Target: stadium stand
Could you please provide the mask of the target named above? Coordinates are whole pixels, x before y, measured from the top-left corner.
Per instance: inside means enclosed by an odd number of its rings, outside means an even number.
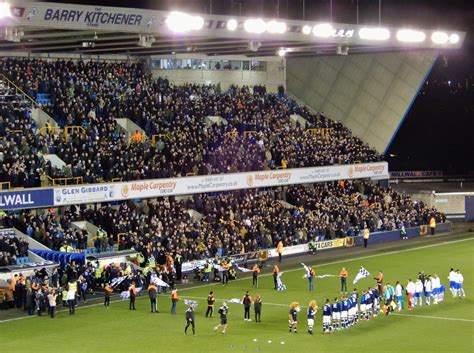
[[[54,250],[98,252],[109,251],[118,240],[119,250],[134,249],[142,253],[147,259],[151,257],[162,263],[167,255],[180,251],[185,261],[231,255],[274,247],[279,239],[283,239],[286,245],[297,245],[313,240],[324,240],[359,235],[366,224],[372,231],[384,231],[427,224],[432,216],[436,216],[438,222],[445,222],[445,217],[433,208],[428,208],[422,203],[413,202],[408,196],[367,181],[346,181],[321,183],[308,186],[289,186],[285,192],[278,189],[235,191],[211,195],[206,194],[196,195],[191,199],[177,200],[166,198],[136,204],[132,202],[122,202],[118,205],[103,205],[97,209],[85,205],[62,208],[57,212],[48,211],[44,212],[28,211],[5,217],[6,226],[17,228]],[[91,234],[89,247],[87,232],[78,230],[71,226],[72,221],[87,221],[99,227],[98,234]],[[202,217],[193,217],[189,210],[197,212]]]
[[[0,266],[4,266],[13,265],[23,262],[23,258],[28,257],[28,243],[12,235],[0,234]]]
[[[0,70],[32,96],[46,104],[45,109],[67,133],[54,129],[38,137],[35,129],[30,126],[23,126],[23,134],[32,147],[43,153],[57,154],[67,165],[60,171],[43,168],[48,177],[80,177],[85,183],[116,180],[128,180],[243,171],[377,161],[383,158],[359,139],[352,136],[350,131],[339,123],[332,121],[321,114],[313,114],[282,95],[266,94],[263,86],[232,88],[221,94],[219,86],[203,86],[192,84],[173,86],[163,79],[152,80],[144,71],[141,63],[123,62],[74,61],[6,58],[0,62]],[[123,130],[117,123],[118,118],[127,118],[139,125],[145,131],[146,136],[128,140]],[[206,126],[204,119],[208,116],[221,116],[230,124]],[[292,112],[300,114],[308,121],[307,126],[293,126],[289,117]],[[37,171],[28,186],[40,186],[41,171]],[[16,182],[15,177],[7,173],[2,181]],[[322,137],[323,129],[328,132]]]

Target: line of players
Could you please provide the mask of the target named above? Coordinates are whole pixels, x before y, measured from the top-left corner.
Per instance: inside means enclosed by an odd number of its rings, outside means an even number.
[[[343,295],[341,299],[335,298],[333,304],[327,298],[323,308],[323,332],[328,333],[338,330],[346,329],[356,324],[360,320],[370,320],[370,318],[378,316],[380,309],[380,295],[378,289],[369,287],[367,290],[363,290],[359,299],[359,294],[355,288],[349,296]],[[289,324],[289,332],[297,333],[298,315],[300,309],[298,301],[290,304],[290,308],[288,320]],[[313,335],[314,323],[318,308],[316,301],[312,300],[309,304],[307,310],[308,333]]]

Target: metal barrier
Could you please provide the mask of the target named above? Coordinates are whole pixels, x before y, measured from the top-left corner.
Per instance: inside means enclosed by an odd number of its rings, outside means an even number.
[[[236,131],[232,131],[225,133],[225,137],[228,138],[236,139],[238,135],[238,132]]]
[[[333,132],[334,130],[334,128],[310,128],[305,131],[308,132],[313,136],[315,137],[320,134],[321,137],[325,137],[325,135],[328,139],[329,137]]]
[[[257,134],[257,131],[254,131],[250,130],[248,131],[244,131],[244,137],[247,138],[248,138],[249,135]]]
[[[53,133],[57,131],[61,132],[61,128],[58,126],[45,126],[38,129],[39,133],[44,135],[50,133],[52,130],[53,132]]]
[[[84,134],[86,133],[86,129],[84,127],[80,126],[66,126],[64,129],[64,137],[66,142],[68,142],[69,136],[72,130],[73,131],[77,131]]]
[[[117,178],[112,178],[111,182],[113,183],[116,182],[121,182],[123,178],[119,177],[121,178],[115,177]]]
[[[4,190],[4,187],[2,186],[7,185],[7,190],[10,190],[11,188],[11,183],[8,181],[4,182],[0,182],[0,190]]]
[[[167,134],[154,134],[153,136],[152,134],[151,140],[153,145],[155,145],[157,138],[158,137],[166,139],[169,141],[171,141],[171,136],[170,136]]]
[[[68,181],[75,181],[75,183],[76,185],[83,184],[83,178],[82,176],[76,177],[69,177],[53,178],[49,176],[46,177],[50,180],[52,186],[69,185]]]
[[[186,176],[196,176],[196,173],[192,172],[188,173],[187,172]]]
[[[0,74],[0,77],[1,79],[6,81],[7,83],[8,88],[14,88],[15,90],[15,94],[19,95],[18,94],[19,91],[26,99],[27,99],[31,102],[34,107],[36,107],[40,105],[30,96],[26,93],[19,87],[13,82],[3,74]]]

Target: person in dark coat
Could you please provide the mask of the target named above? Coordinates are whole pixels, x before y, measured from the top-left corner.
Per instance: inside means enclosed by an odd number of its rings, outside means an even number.
[[[195,322],[194,309],[193,305],[189,305],[189,306],[185,313],[186,317],[185,335],[187,335],[187,331],[190,325],[191,327],[192,325],[193,336],[195,336]]]
[[[261,316],[262,302],[261,298],[259,294],[256,294],[254,301],[255,320],[257,322],[261,322]]]

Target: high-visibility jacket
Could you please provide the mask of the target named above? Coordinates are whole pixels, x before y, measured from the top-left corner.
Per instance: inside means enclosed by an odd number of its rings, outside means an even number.
[[[257,274],[260,273],[260,269],[258,265],[254,265],[252,269],[253,273]]]
[[[283,242],[280,240],[277,245],[277,252],[280,254],[282,254],[283,250]]]
[[[364,228],[363,235],[363,239],[367,239],[368,241],[370,234],[370,232],[368,228]]]
[[[384,277],[382,272],[379,272],[376,278],[377,283],[381,284],[383,281],[383,277]]]
[[[9,289],[13,292],[15,291],[15,287],[18,279],[18,277],[16,274],[11,280]]]
[[[179,298],[178,291],[177,290],[173,290],[171,293],[171,298],[174,302],[175,299],[176,301],[180,299]]]
[[[109,284],[106,284],[104,288],[105,292],[107,293],[111,293],[113,292],[113,288],[110,287]]]
[[[435,228],[436,226],[436,221],[435,217],[433,217],[430,219],[430,223],[429,221],[430,228]]]
[[[348,276],[348,271],[346,270],[341,270],[340,273],[340,277],[343,278],[347,278]]]
[[[278,275],[278,274],[280,271],[278,267],[276,266],[274,266],[273,273],[274,276]]]

